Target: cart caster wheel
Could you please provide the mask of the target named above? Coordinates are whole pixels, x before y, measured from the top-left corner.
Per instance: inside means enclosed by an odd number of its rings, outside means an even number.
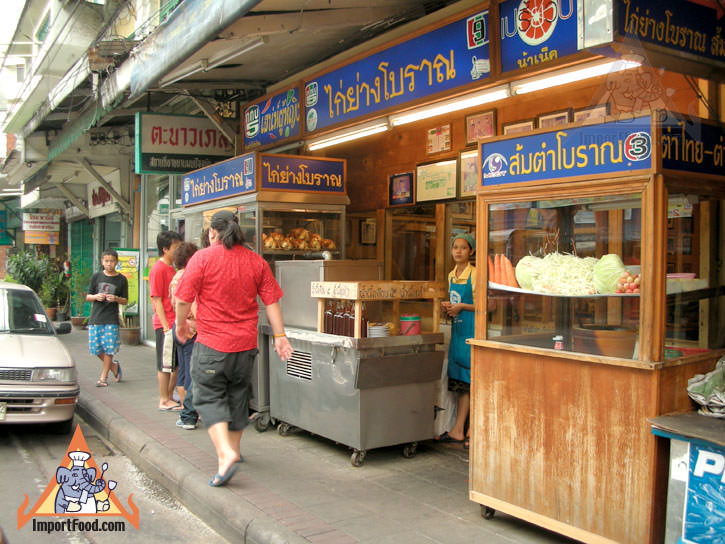
[[[413,442],[408,444],[404,446],[402,453],[404,458],[411,458],[415,456],[417,452],[417,442]]]
[[[489,520],[493,518],[495,513],[495,509],[485,506],[481,505],[481,514],[484,519]]]
[[[258,415],[254,421],[254,426],[257,431],[261,433],[267,431],[271,425],[271,421],[268,415]]]
[[[363,465],[366,454],[366,450],[355,450],[351,456],[351,464],[356,467],[359,467]]]
[[[288,436],[290,432],[292,427],[289,423],[281,422],[277,428],[279,436]]]

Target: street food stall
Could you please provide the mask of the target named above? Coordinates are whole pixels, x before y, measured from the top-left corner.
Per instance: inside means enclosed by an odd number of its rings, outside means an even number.
[[[711,370],[724,350],[718,324],[723,322],[725,283],[722,270],[725,184],[724,127],[664,110],[621,120],[609,118],[598,124],[576,124],[552,130],[491,139],[478,145],[481,175],[477,199],[479,274],[476,333],[472,343],[470,498],[482,505],[488,517],[498,510],[586,542],[661,542],[664,536],[668,444],[650,434],[649,418],[693,409],[686,390],[688,378]]]
[[[404,444],[403,456],[414,457],[419,440],[433,439],[437,383],[441,375],[444,353],[437,347],[443,343],[443,335],[438,330],[440,302],[446,294],[445,284],[438,282],[406,281],[312,281],[308,292],[318,300],[317,331],[286,327],[285,331],[294,351],[289,360],[282,362],[274,351],[270,334],[270,377],[271,417],[279,422],[278,433],[286,435],[293,425],[352,448],[351,464],[361,467],[369,449]],[[348,304],[350,325],[341,335],[325,332],[325,311],[329,300]],[[392,323],[405,323],[409,314],[402,313],[409,303],[416,309],[426,305],[429,310],[422,320],[422,330],[401,330]],[[366,335],[363,331],[365,316],[370,320],[369,331],[385,328],[385,334]],[[373,325],[384,320],[392,325]]]

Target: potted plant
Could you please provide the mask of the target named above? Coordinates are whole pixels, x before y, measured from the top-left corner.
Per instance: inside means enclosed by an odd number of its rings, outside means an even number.
[[[9,257],[7,261],[7,273],[6,280],[11,281],[25,285],[31,288],[39,295],[44,281],[47,276],[51,266],[47,256],[43,254],[35,256],[31,251],[21,251]]]
[[[91,266],[83,261],[79,259],[73,261],[71,274],[70,303],[71,322],[75,328],[85,328],[90,310],[90,303],[86,301],[87,288],[93,271]]]
[[[55,320],[59,307],[65,315],[64,309],[69,295],[69,291],[63,273],[55,270],[50,267],[43,280],[40,291],[40,298],[44,305],[51,320]]]
[[[125,311],[121,311],[121,323],[119,329],[119,336],[122,343],[129,345],[135,345],[139,344],[140,338],[140,329],[138,315],[137,313],[128,313]]]

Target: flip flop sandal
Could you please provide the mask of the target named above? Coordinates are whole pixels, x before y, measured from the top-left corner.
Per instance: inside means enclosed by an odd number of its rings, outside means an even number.
[[[452,437],[447,433],[449,432],[444,432],[444,433],[440,435],[437,441],[437,442],[444,443],[464,443],[464,439],[456,439]]]
[[[99,379],[96,383],[96,387],[108,387],[108,383],[105,381]]]
[[[210,487],[220,487],[226,485],[231,478],[232,478],[239,468],[240,462],[238,461],[231,465],[224,475],[216,474],[212,478],[209,482]]]

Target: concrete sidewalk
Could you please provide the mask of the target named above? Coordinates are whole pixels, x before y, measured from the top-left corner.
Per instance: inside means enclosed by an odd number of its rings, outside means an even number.
[[[216,470],[216,455],[204,426],[190,432],[176,427],[177,413],[159,412],[154,350],[147,346],[123,346],[118,356],[123,368],[123,383],[116,384],[109,375],[109,388],[95,388],[101,362],[87,351],[87,331],[73,329],[71,334],[59,336],[77,361],[81,394],[77,412],[155,481],[164,486],[186,506],[231,542],[344,544],[349,543],[462,543],[549,543],[569,541],[563,537],[497,512],[492,520],[484,520],[479,505],[468,500],[468,455],[460,445],[420,444],[416,456],[408,460],[401,455],[402,446],[370,450],[362,467],[352,467],[348,448],[301,430],[282,438],[274,429],[259,434],[251,424],[244,433],[242,448],[245,463],[226,488],[212,488],[207,483]],[[141,512],[140,542],[144,524],[154,522],[151,512]]]

